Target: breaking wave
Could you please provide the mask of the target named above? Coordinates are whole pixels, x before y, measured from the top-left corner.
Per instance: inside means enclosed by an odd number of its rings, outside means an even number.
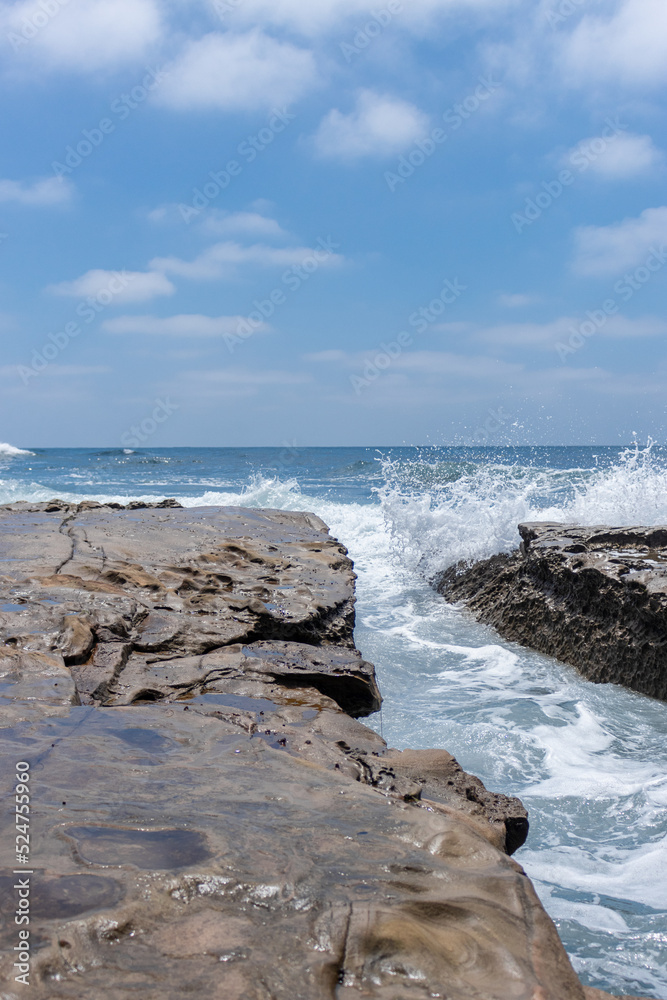
[[[7,443],[0,443],[0,456],[8,456],[10,457],[22,455],[34,455],[35,453],[27,450],[21,449]]]

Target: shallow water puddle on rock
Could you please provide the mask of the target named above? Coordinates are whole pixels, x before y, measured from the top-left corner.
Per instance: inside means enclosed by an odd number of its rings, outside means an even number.
[[[30,906],[32,916],[43,919],[70,919],[92,911],[112,906],[121,901],[124,895],[123,887],[113,878],[87,874],[50,877],[38,871],[32,880]],[[6,899],[10,898],[16,879],[15,875],[1,875],[0,880],[0,891]]]
[[[78,853],[85,862],[108,866],[122,866],[129,865],[148,870],[176,870],[200,863],[212,857],[205,836],[199,832],[181,829],[151,830],[131,829],[109,826],[66,827],[62,832],[75,841]]]
[[[114,736],[133,747],[144,750],[150,753],[166,753],[176,747],[175,741],[169,738],[163,736],[148,729],[138,727],[132,728],[120,729],[113,733]]]

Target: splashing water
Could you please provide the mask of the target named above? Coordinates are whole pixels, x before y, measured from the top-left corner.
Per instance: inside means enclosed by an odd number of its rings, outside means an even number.
[[[23,455],[34,455],[34,452],[27,451],[16,447],[7,443],[0,443],[0,456],[7,456],[9,457]]]
[[[526,521],[554,521],[575,524],[650,525],[667,523],[667,467],[656,456],[652,441],[643,450],[637,444],[622,451],[615,466],[600,468],[549,469],[536,466],[491,464],[460,468],[456,477],[450,466],[444,470],[434,463],[420,463],[418,468],[388,457],[383,462],[385,483],[376,488],[400,563],[432,579],[449,566],[461,562],[470,563],[519,546],[518,524]],[[430,480],[425,491],[424,480]]]

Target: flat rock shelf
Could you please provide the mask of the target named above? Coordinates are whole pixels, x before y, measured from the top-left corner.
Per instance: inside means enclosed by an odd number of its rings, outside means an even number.
[[[37,1000],[164,999],[198,995],[217,1000],[343,1000],[347,997],[548,1000],[600,1000],[608,995],[582,988],[528,878],[510,856],[529,832],[526,813],[520,801],[488,791],[443,749],[399,752],[357,720],[380,709],[374,669],[354,648],[354,572],[345,550],[315,515],[239,508],[180,508],[176,503],[106,505],[51,503],[0,508],[0,734],[4,803],[13,802],[17,761],[30,764],[30,996]],[[4,811],[0,964],[5,1000],[24,996],[16,975],[14,816]]]

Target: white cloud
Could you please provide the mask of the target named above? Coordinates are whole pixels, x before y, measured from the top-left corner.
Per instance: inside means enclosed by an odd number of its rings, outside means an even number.
[[[632,319],[621,315],[616,315],[611,317],[600,332],[604,335],[619,339],[643,337],[663,336],[667,335],[667,319],[649,316]]]
[[[652,247],[663,252],[667,244],[667,206],[647,209],[637,218],[628,218],[617,224],[598,227],[594,226],[580,227],[575,232],[575,254],[573,264],[576,271],[582,275],[601,276],[620,274],[626,269],[640,264],[651,253]]]
[[[38,180],[31,184],[22,181],[0,180],[0,203],[15,203],[28,206],[50,206],[66,202],[71,198],[74,188],[68,181],[54,177]]]
[[[172,283],[162,274],[155,271],[144,272],[112,271],[98,269],[89,271],[75,280],[49,286],[47,290],[57,295],[80,298],[95,297],[105,305],[104,299],[120,304],[148,301],[158,296],[174,294],[175,289]]]
[[[662,0],[622,0],[613,14],[607,17],[587,14],[578,22],[569,36],[564,35],[562,75],[565,79],[574,77],[577,83],[593,78],[647,85],[659,84],[667,78],[667,4]]]
[[[200,381],[211,383],[249,385],[253,386],[272,385],[291,385],[304,384],[313,380],[309,374],[277,370],[270,370],[266,371],[232,368],[218,370],[187,372],[187,377]]]
[[[227,316],[211,317],[199,314],[182,314],[163,318],[150,315],[138,316],[121,316],[105,321],[103,327],[107,332],[115,334],[139,334],[184,337],[219,337],[227,335],[235,335],[240,322],[248,323],[244,316]],[[256,332],[269,330],[268,324],[254,325]]]
[[[437,376],[448,375],[460,378],[489,379],[511,377],[524,370],[524,365],[505,362],[484,356],[471,356],[439,351],[413,351],[400,356],[395,363],[398,368],[414,371],[429,376]]]
[[[364,90],[359,93],[355,110],[346,116],[337,109],[332,109],[322,121],[314,138],[315,148],[322,157],[352,160],[366,156],[385,156],[398,153],[426,134],[429,127],[428,117],[413,105],[401,99],[378,94],[369,90]]]
[[[168,69],[169,74],[157,94],[157,101],[179,110],[194,108],[214,108],[228,110],[271,108],[290,104],[316,83],[317,74],[313,53],[286,42],[279,42],[256,29],[245,34],[212,33],[189,43]]]
[[[363,29],[364,25],[373,19],[373,11],[387,11],[387,3],[379,3],[374,6],[366,0],[245,0],[241,3],[220,0],[219,6],[225,17],[225,23],[265,23],[294,29],[306,35],[316,35],[334,29],[347,20],[354,19],[356,28]],[[517,0],[408,0],[404,0],[399,9],[388,22],[402,27],[409,26],[422,29],[434,15],[460,10],[504,10]]]
[[[307,353],[303,356],[304,360],[318,363],[325,362],[323,363],[345,361],[347,356],[342,350],[331,349],[318,352]]]
[[[478,329],[473,336],[476,340],[499,347],[553,348],[558,341],[570,336],[571,332],[570,327],[576,323],[576,317],[562,317],[547,323],[514,323],[500,324],[489,327]]]
[[[299,266],[314,259],[319,267],[339,263],[344,259],[340,255],[322,250],[304,247],[288,248],[276,248],[261,244],[244,247],[234,242],[221,242],[210,247],[192,261],[188,262],[176,257],[157,258],[150,262],[150,266],[156,270],[175,274],[192,279],[207,280],[233,276],[238,266],[279,267]]]
[[[157,0],[69,0],[45,4],[31,0],[17,3],[1,3],[0,8],[0,27],[17,55],[34,53],[40,64],[71,71],[98,71],[143,58],[160,39],[162,31]]]
[[[564,159],[564,165],[574,165],[604,179],[614,180],[630,178],[644,174],[660,164],[664,158],[662,152],[654,146],[652,138],[648,135],[641,135],[621,132],[608,140],[592,137],[582,141],[568,153]],[[596,154],[596,143],[604,144],[604,148],[600,153]]]
[[[252,237],[274,237],[286,239],[289,235],[276,220],[255,212],[220,213],[222,212],[213,211],[206,220],[203,227],[208,231],[222,236],[233,235],[240,235]]]
[[[546,323],[524,323],[504,324],[478,329],[473,336],[474,340],[497,347],[515,347],[553,350],[558,342],[567,341],[574,332],[579,330],[586,316],[565,316]],[[618,339],[658,336],[667,334],[667,320],[662,320],[656,317],[644,317],[632,319],[618,314],[608,315],[598,332],[600,336],[608,336]]]
[[[503,293],[498,296],[498,304],[507,308],[517,308],[524,307],[531,304],[535,301],[534,297],[526,294],[521,294]]]
[[[102,366],[64,365],[48,364],[41,374],[51,377],[77,377],[85,375],[105,374],[112,371],[111,367]],[[16,377],[18,370],[18,366],[13,365],[0,366],[0,376],[11,376]]]

